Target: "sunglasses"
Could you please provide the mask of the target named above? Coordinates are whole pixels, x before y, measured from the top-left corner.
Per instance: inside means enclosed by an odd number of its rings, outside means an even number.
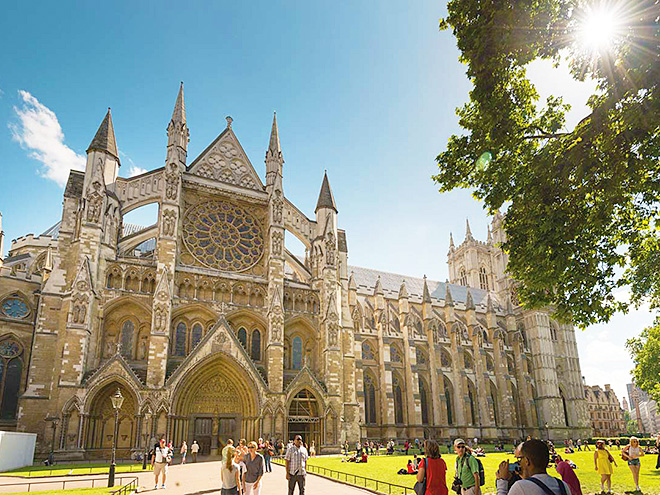
[[[457,448],[460,449],[464,449],[465,447],[465,445],[458,445]]]

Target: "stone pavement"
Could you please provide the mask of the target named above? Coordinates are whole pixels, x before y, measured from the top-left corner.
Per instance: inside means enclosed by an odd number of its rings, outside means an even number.
[[[118,473],[117,477],[130,477],[135,476],[139,477],[140,491],[150,493],[150,495],[192,495],[219,494],[221,485],[220,478],[220,461],[211,461],[169,466],[167,481],[167,488],[163,490],[154,490],[154,479],[151,471],[130,473]],[[32,485],[30,491],[61,489],[62,479],[67,481],[66,488],[74,488],[89,487],[91,483],[74,482],[77,478],[81,480],[97,479],[95,486],[100,487],[104,486],[103,480],[107,480],[107,475],[90,475],[77,477],[72,476],[66,477],[38,478],[27,479],[14,477],[0,477],[0,493],[8,493],[22,491],[27,491],[27,486],[6,486],[12,483],[50,481],[47,485]],[[307,495],[327,494],[338,495],[365,495],[370,492],[325,479],[314,475],[307,475],[306,490]],[[260,495],[288,495],[288,486],[283,467],[273,464],[273,473],[266,473],[262,479],[263,486]]]

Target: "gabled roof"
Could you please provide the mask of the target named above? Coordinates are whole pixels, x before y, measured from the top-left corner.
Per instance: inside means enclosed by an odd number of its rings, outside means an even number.
[[[325,172],[319,196],[315,210],[315,212],[322,208],[328,208],[332,209],[336,212],[338,211],[336,207],[335,201],[330,187],[328,178]]]
[[[87,150],[88,153],[94,150],[107,152],[119,161],[118,153],[110,109],[109,108],[97,132]]]

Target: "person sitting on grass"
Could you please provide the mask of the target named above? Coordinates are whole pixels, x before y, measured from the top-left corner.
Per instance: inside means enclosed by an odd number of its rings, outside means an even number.
[[[366,452],[366,451],[363,450],[362,454],[360,458],[357,462],[363,463],[367,463],[368,461],[368,456]]]
[[[413,463],[409,458],[406,468],[402,468],[396,473],[400,475],[417,474],[417,471],[418,472]]]
[[[549,493],[556,495],[571,495],[570,486],[563,481],[548,475],[546,471],[548,466],[550,454],[546,443],[536,439],[524,441],[519,452],[520,458],[519,462],[522,479],[513,484],[509,490],[508,480],[512,475],[509,468],[509,460],[501,461],[496,474],[497,495],[545,495]]]

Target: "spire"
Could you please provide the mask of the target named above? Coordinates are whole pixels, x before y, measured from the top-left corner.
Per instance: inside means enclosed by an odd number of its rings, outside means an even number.
[[[376,284],[374,288],[374,295],[382,295],[384,294],[383,289],[381,283],[380,276],[379,276],[376,282]]]
[[[490,227],[490,225],[488,225],[487,230],[488,233],[487,237],[487,241],[489,244],[492,243],[492,235]]]
[[[186,120],[185,107],[183,89],[183,82],[181,82],[180,87],[178,94],[173,112],[171,121],[174,123],[181,123],[185,124]]]
[[[422,281],[424,281],[423,288],[423,303],[430,302],[428,303],[432,302],[427,282],[427,278],[425,274]]]
[[[453,235],[450,231],[450,250],[453,250],[455,247],[453,237]]]
[[[87,150],[87,154],[91,151],[100,151],[105,152],[111,155],[119,161],[115,135],[112,120],[110,107],[108,110],[97,132]]]
[[[473,239],[473,238],[470,227],[469,220],[470,219],[466,219],[466,240],[470,240]]]
[[[269,147],[266,155],[266,159],[273,158],[282,158],[281,146],[280,145],[278,128],[276,116],[276,112],[274,112],[273,120],[269,143]]]
[[[449,281],[447,279],[445,282],[445,304],[452,306],[454,305],[454,303],[452,295],[450,289]]]
[[[475,309],[475,306],[473,298],[469,288],[467,290],[466,303],[465,303],[467,311],[468,310],[472,309]]]
[[[406,299],[409,297],[407,289],[405,280],[403,280],[399,291],[399,299]]]
[[[322,208],[330,208],[336,212],[338,211],[336,207],[335,202],[329,183],[327,172],[325,172],[319,196],[316,207],[315,212]]]
[[[487,313],[493,313],[494,311],[494,307],[492,299],[489,293],[487,297],[487,302],[486,304],[487,308],[486,309]]]

